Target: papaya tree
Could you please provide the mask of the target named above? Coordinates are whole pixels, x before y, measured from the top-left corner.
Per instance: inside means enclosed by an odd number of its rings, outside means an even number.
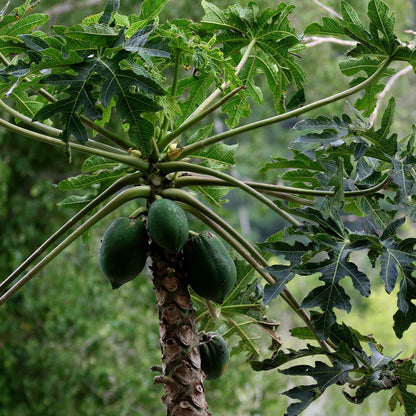
[[[314,382],[294,387],[283,393],[293,400],[286,413],[297,416],[332,385],[339,385],[345,399],[358,404],[374,393],[390,389],[389,408],[402,407],[406,415],[416,414],[416,395],[409,390],[416,382],[413,357],[387,356],[376,339],[342,322],[337,315],[352,310],[352,299],[371,296],[370,273],[359,268],[356,258],[366,256],[388,293],[398,293],[393,329],[399,339],[416,319],[415,239],[402,236],[401,225],[416,218],[415,127],[404,138],[392,132],[396,103],[392,96],[381,114],[378,108],[389,81],[402,70],[416,67],[414,44],[400,40],[395,28],[395,17],[383,0],[369,0],[367,16],[360,16],[348,2],[341,0],[339,13],[310,24],[299,34],[289,20],[298,9],[283,2],[263,9],[253,0],[245,7],[235,4],[223,9],[203,0],[204,17],[198,22],[184,18],[164,21],[159,17],[168,0],[143,0],[138,14],[119,14],[119,0],[107,0],[104,11],[73,25],[47,27],[48,15],[38,12],[31,0],[10,11],[7,4],[0,12],[0,57],[1,129],[58,147],[69,163],[74,153],[86,154],[81,174],[61,180],[58,188],[72,193],[60,204],[77,212],[0,283],[0,305],[7,301],[66,248],[127,203],[135,205],[129,216],[116,219],[103,235],[97,262],[114,290],[128,290],[129,282],[140,274],[149,258],[159,322],[161,365],[154,365],[154,382],[164,385],[163,401],[168,415],[209,415],[204,380],[218,378],[226,371],[230,353],[226,339],[239,339],[234,352],[245,354],[254,371],[277,370],[279,376],[309,376]],[[341,74],[349,78],[349,88],[309,103],[308,86],[301,59],[307,37],[343,39],[346,49],[340,64]],[[279,179],[275,183],[239,178],[233,169],[239,140],[255,140],[255,132],[282,122],[291,122],[297,137],[290,146],[291,157],[273,156],[264,161],[261,173],[275,172]],[[223,217],[225,198],[232,188],[247,195],[287,224],[283,229],[273,230],[264,242],[253,243]],[[290,331],[302,347],[290,349],[280,342],[278,322],[267,317],[268,305],[286,301],[298,321]],[[268,102],[273,102],[273,113],[267,118],[246,122],[253,106]],[[301,289],[305,280],[319,282],[299,300],[287,287],[289,281]],[[269,339],[271,353],[264,357],[256,343],[258,329]],[[330,104],[348,99],[352,103],[343,114],[330,115]]]

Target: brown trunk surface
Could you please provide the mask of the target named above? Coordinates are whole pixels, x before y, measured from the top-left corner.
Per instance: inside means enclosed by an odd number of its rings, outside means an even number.
[[[203,383],[205,376],[201,369],[200,356],[198,346],[199,340],[195,323],[195,312],[190,297],[184,271],[184,262],[182,254],[173,254],[152,245],[151,250],[153,281],[159,314],[159,327],[162,356],[162,375],[155,377],[154,382],[164,384],[165,392],[162,399],[167,409],[167,416],[209,416]]]

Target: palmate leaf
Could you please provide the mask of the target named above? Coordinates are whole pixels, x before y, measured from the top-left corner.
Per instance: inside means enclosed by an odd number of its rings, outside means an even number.
[[[0,23],[0,49],[4,55],[9,55],[7,54],[25,52],[25,47],[19,36],[23,34],[31,33],[35,27],[39,27],[48,21],[48,17],[46,14],[34,13],[22,17],[9,15],[2,19]]]
[[[82,172],[93,172],[106,169],[112,169],[118,166],[120,162],[116,162],[113,160],[109,159],[99,156],[93,155],[89,157],[83,162],[82,168]]]
[[[397,298],[398,309],[393,317],[394,321],[394,328],[396,335],[400,338],[413,322],[416,322],[416,308],[413,302],[416,297],[416,280],[413,274],[416,269],[416,253],[415,249],[416,243],[416,239],[412,238],[401,240],[390,237],[382,241],[382,251],[380,256],[381,266],[381,278],[384,282],[386,291],[389,293],[393,290],[399,277],[401,278]]]
[[[305,154],[298,150],[294,149],[290,149],[293,154],[293,159],[289,159],[278,157],[272,157],[272,162],[268,162],[261,168],[260,173],[264,173],[271,169],[300,169],[318,172],[325,172],[326,170],[324,166],[320,163],[313,160]]]
[[[120,31],[105,24],[96,23],[98,24],[91,24],[87,25],[83,24],[77,24],[70,27],[66,29],[64,33],[65,37],[78,40],[84,43],[86,49],[93,49],[101,47],[111,47],[120,36]]]
[[[273,276],[276,282],[273,284],[266,284],[264,288],[264,303],[267,305],[281,294],[287,283],[295,277],[295,272],[293,271],[293,267],[300,264],[305,261],[305,259],[313,250],[312,245],[305,245],[302,243],[297,241],[293,244],[276,240],[257,244],[259,248],[277,256],[283,256],[286,261],[290,262],[290,265],[276,264],[264,269]]]
[[[395,20],[393,15],[388,14],[389,10],[387,5],[380,0],[370,0],[368,7],[369,27],[367,28],[351,5],[345,1],[341,1],[341,9],[342,19],[325,17],[322,21],[322,24],[312,23],[305,30],[305,35],[318,35],[347,36],[357,41],[357,46],[352,49],[348,54],[352,56],[377,55],[392,56],[400,45],[394,33]]]
[[[284,370],[279,370],[282,374],[291,375],[306,375],[314,378],[316,382],[315,384],[299,386],[293,388],[283,393],[293,399],[297,400],[297,402],[293,403],[287,408],[287,416],[295,416],[302,412],[310,403],[321,396],[329,386],[337,383],[344,384],[350,371],[354,368],[354,363],[338,361],[331,365],[318,361],[317,360],[314,367],[307,365],[302,365],[294,366]]]
[[[126,174],[126,169],[123,167],[117,167],[110,170],[107,169],[94,172],[91,174],[83,174],[65,179],[58,184],[59,189],[63,191],[70,191],[81,190],[86,188],[90,188],[98,184],[105,183],[108,185],[112,183],[118,179]]]
[[[155,42],[148,42],[148,38],[150,34],[151,34],[155,27],[154,25],[148,25],[137,31],[123,43],[123,49],[127,51],[139,53],[137,54],[146,60],[146,56],[151,56],[169,58],[170,56],[169,49],[167,45],[163,43]]]
[[[94,98],[92,96],[92,86],[89,82],[90,73],[93,66],[93,62],[88,62],[83,65],[78,65],[73,67],[77,74],[76,76],[69,73],[63,74],[53,74],[44,78],[41,82],[45,84],[58,85],[71,85],[65,91],[65,97],[40,109],[33,118],[34,121],[42,121],[52,117],[58,113],[62,114],[65,127],[62,134],[62,140],[67,141],[72,135],[78,142],[85,143],[88,139],[87,132],[85,127],[79,117],[81,108],[84,110],[88,117],[94,120],[101,117],[101,111],[96,107]]]
[[[395,373],[400,379],[400,384],[396,387],[394,392],[389,401],[389,405],[390,411],[394,411],[398,404],[403,410],[404,415],[409,416],[414,416],[416,413],[416,395],[412,392],[408,390],[409,386],[411,387],[416,385],[416,375],[414,366],[415,366],[414,362],[407,360],[398,361],[398,368]]]
[[[158,17],[160,13],[163,9],[168,0],[145,0],[141,3],[140,8],[140,14],[139,16],[141,20],[151,21]]]
[[[317,274],[324,284],[312,289],[308,295],[303,299],[301,306],[306,309],[321,309],[321,313],[313,311],[312,317],[319,336],[323,339],[330,335],[331,327],[336,321],[335,308],[349,312],[351,308],[350,298],[340,283],[345,277],[349,277],[355,289],[363,296],[370,296],[370,283],[367,275],[358,269],[357,265],[350,260],[350,256],[354,252],[369,248],[375,241],[369,236],[353,233],[344,227],[339,213],[335,210],[325,215],[316,209],[310,208],[288,210],[294,215],[304,217],[307,221],[302,225],[303,233],[311,241],[307,244],[297,241],[293,244],[277,241],[261,243],[259,246],[275,255],[282,255],[291,265],[273,266],[269,268],[270,273],[275,274],[277,281],[275,285],[265,287],[268,302],[280,294],[286,282],[293,278],[293,274],[298,275],[300,279]],[[293,232],[296,236],[296,230],[289,229],[288,232]]]
[[[120,5],[120,1],[118,0],[107,0],[106,3],[105,8],[100,18],[98,23],[102,24],[109,25],[112,20],[114,13],[118,11]]]
[[[345,202],[343,208],[345,212],[352,213],[357,216],[366,217],[371,218],[375,225],[381,229],[383,229],[390,224],[395,217],[397,212],[396,210],[388,210],[384,207],[382,208],[379,200],[382,199],[375,196],[361,196],[363,197],[348,198]],[[384,199],[381,200],[385,203]]]
[[[230,57],[236,66],[241,57],[242,49],[248,45],[252,39],[256,41],[252,60],[247,67],[240,75],[241,82],[246,85],[254,85],[253,77],[260,72],[264,73],[273,94],[275,105],[278,112],[285,111],[284,103],[289,83],[294,85],[300,90],[305,79],[303,71],[295,61],[292,51],[301,44],[287,17],[294,8],[281,3],[276,9],[265,8],[262,12],[253,0],[246,8],[236,4],[223,11],[211,3],[204,1],[202,4],[205,11],[205,15],[201,23],[202,28],[219,31],[218,40],[223,46],[224,57]],[[256,102],[260,102],[261,98],[257,88],[252,88],[249,93]],[[247,109],[241,115],[249,115]]]
[[[220,186],[216,187],[217,186],[191,186],[190,189],[200,194],[205,198],[207,202],[218,207],[222,207],[224,204],[228,203],[228,199],[225,198],[232,188]]]
[[[357,41],[357,45],[346,54],[353,59],[347,58],[340,66],[343,73],[349,76],[355,76],[349,84],[353,86],[367,79],[359,74],[364,71],[367,77],[371,76],[380,65],[388,58],[406,61],[415,67],[415,49],[400,42],[394,32],[395,28],[395,19],[394,14],[389,14],[388,6],[382,0],[371,0],[368,4],[368,10],[369,24],[368,29],[359,18],[357,13],[349,3],[345,1],[341,2],[342,19],[324,18],[321,25],[314,23],[308,26],[305,31],[305,35],[315,35],[346,36]],[[384,89],[384,85],[376,81],[366,88],[362,97],[358,98],[355,104],[356,108],[363,111],[368,116],[374,110],[377,100],[377,94]],[[390,70],[383,72],[382,77],[391,74],[394,70]]]
[[[191,156],[200,159],[204,165],[214,167],[217,169],[224,169],[235,164],[235,160],[234,156],[237,149],[238,145],[227,145],[223,143],[218,143],[200,150],[192,154]],[[214,123],[204,127],[203,127],[189,137],[186,141],[187,145],[203,140],[210,136],[214,127]]]
[[[370,58],[372,57],[366,55],[358,58],[351,58],[340,63],[340,69],[344,74],[349,76],[356,75],[362,71],[366,73],[367,77],[371,76],[379,68],[383,61],[383,57]],[[377,104],[377,94],[384,90],[385,85],[379,82],[374,82],[365,88],[363,95],[356,100],[355,107],[363,112],[363,115],[367,117],[373,112]],[[362,76],[356,76],[350,83],[351,88],[352,87],[362,82],[367,78]],[[383,72],[382,76],[389,76],[395,73],[394,69],[388,68]]]
[[[344,114],[341,118],[334,116],[332,120],[325,116],[319,116],[315,119],[305,119],[300,121],[294,125],[293,129],[298,130],[305,130],[320,131],[319,133],[313,132],[307,133],[295,139],[294,143],[311,144],[319,145],[321,147],[325,149],[331,146],[339,146],[345,142],[345,138],[350,135],[350,126],[352,122],[351,118]]]
[[[317,355],[326,355],[326,351],[322,347],[317,347],[307,344],[307,348],[299,350],[288,349],[288,353],[281,350],[274,352],[271,358],[266,359],[259,361],[254,360],[249,363],[254,371],[266,371],[277,368],[291,361],[301,358],[309,357]]]
[[[68,209],[73,209],[78,211],[80,210],[89,203],[93,201],[96,197],[97,195],[94,193],[87,193],[89,194],[81,195],[72,195],[67,197],[58,203],[57,205],[63,208]]]
[[[35,95],[31,94],[28,88],[32,83],[30,81],[25,83],[21,83],[16,86],[8,97],[16,102],[16,107],[19,112],[32,119],[37,112],[45,105],[46,99],[40,96]]]
[[[177,91],[178,96],[182,95],[186,91],[188,91],[188,99],[181,101],[179,101],[181,112],[177,120],[178,125],[182,124],[207,97],[207,93],[214,80],[214,74],[208,74],[205,76],[187,78],[180,80],[179,79]]]

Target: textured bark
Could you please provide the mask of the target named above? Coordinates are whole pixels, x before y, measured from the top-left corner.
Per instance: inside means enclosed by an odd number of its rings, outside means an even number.
[[[207,409],[207,405],[203,383],[205,376],[201,369],[201,364],[198,346],[199,341],[195,323],[195,314],[190,297],[184,271],[184,263],[182,254],[173,254],[152,245],[151,250],[153,281],[159,314],[159,327],[162,356],[162,375],[155,377],[154,382],[164,384],[165,392],[162,399],[167,409],[167,416],[206,416],[210,415]]]

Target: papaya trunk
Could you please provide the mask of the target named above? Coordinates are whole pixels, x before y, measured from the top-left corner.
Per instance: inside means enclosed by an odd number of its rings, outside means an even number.
[[[164,384],[164,393],[162,400],[166,406],[168,416],[206,416],[210,415],[207,409],[207,405],[203,383],[205,376],[201,369],[201,363],[198,345],[199,341],[195,321],[195,314],[189,293],[184,271],[184,262],[182,254],[173,254],[152,244],[151,250],[153,281],[159,314],[159,322],[160,342],[162,354],[162,375],[155,377],[154,382]]]

